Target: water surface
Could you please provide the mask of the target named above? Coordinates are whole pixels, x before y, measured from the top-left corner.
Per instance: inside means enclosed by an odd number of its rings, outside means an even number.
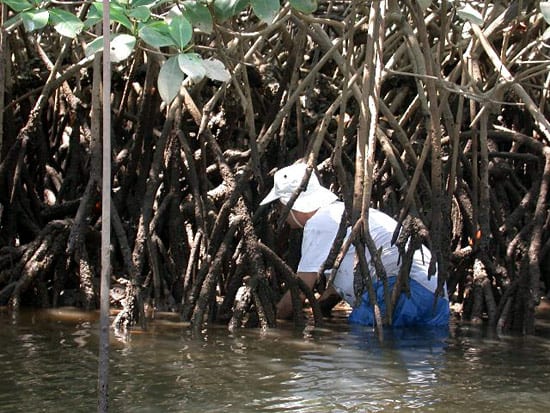
[[[110,412],[387,412],[391,411],[420,412],[550,412],[550,335],[543,330],[538,335],[529,337],[498,336],[473,326],[453,326],[448,331],[404,330],[387,331],[381,343],[369,328],[352,328],[338,316],[322,329],[296,330],[289,325],[264,333],[257,330],[241,330],[232,334],[223,327],[211,327],[199,337],[194,336],[186,324],[168,320],[151,321],[147,331],[133,333],[127,340],[112,335],[110,354]],[[23,312],[15,320],[6,311],[0,311],[0,412],[96,412],[98,325],[96,314],[63,309]]]

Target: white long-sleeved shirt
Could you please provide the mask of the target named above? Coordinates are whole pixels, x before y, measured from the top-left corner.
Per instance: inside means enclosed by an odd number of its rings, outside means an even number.
[[[337,201],[327,206],[319,209],[305,224],[301,250],[301,257],[297,272],[317,272],[327,258],[338,231],[340,221],[345,208],[343,202]],[[391,246],[391,241],[397,222],[385,213],[371,208],[369,212],[369,230],[377,249],[382,248],[381,259],[388,277],[397,276],[400,268],[399,259],[399,252],[396,246]],[[348,304],[353,305],[355,301],[353,285],[353,269],[355,253],[355,248],[350,246],[336,274],[333,284],[336,290]],[[433,276],[428,280],[428,269],[431,258],[431,253],[424,245],[421,250],[417,250],[414,255],[410,273],[411,277],[433,293],[437,287],[437,277]],[[365,253],[371,275],[376,280],[376,273],[368,249]],[[348,227],[348,237],[351,232]]]

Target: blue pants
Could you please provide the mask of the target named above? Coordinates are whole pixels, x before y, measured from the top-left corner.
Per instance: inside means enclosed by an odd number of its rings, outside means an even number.
[[[448,325],[450,313],[449,304],[448,300],[442,297],[438,297],[436,303],[434,294],[415,280],[410,279],[410,296],[404,293],[401,294],[393,311],[392,325],[397,327],[408,326],[444,326]],[[375,323],[374,310],[372,306],[367,291],[362,296],[361,304],[357,307],[353,309],[348,319],[349,323],[373,326]],[[375,281],[373,285],[381,312],[383,320],[386,312],[386,307],[384,299],[384,290],[382,281]],[[396,277],[388,277],[388,285],[391,290],[396,281]]]

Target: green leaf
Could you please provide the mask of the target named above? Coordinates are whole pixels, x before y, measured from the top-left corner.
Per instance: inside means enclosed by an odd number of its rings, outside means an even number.
[[[29,1],[25,0],[4,0],[1,2],[7,5],[13,10],[16,12],[21,12],[28,9],[32,8],[34,6]]]
[[[265,22],[269,24],[273,22],[278,13],[280,9],[280,4],[279,0],[251,0],[252,8],[256,16]]]
[[[180,69],[196,83],[206,76],[206,70],[203,64],[203,60],[199,54],[193,53],[187,53],[183,54],[178,54],[178,61]]]
[[[30,32],[32,31],[41,29],[46,26],[49,20],[49,12],[46,10],[41,9],[37,10],[29,10],[21,13],[21,16],[25,29]]]
[[[181,16],[174,16],[169,23],[169,32],[172,38],[175,42],[179,49],[183,49],[190,41],[192,37],[193,29],[191,25],[185,17]]]
[[[221,21],[224,21],[237,14],[245,8],[250,2],[250,0],[213,0],[211,4],[212,9],[216,18]]]
[[[139,37],[148,44],[153,47],[176,46],[175,42],[170,35],[169,28],[168,24],[163,21],[156,21],[141,25],[139,31]]]
[[[466,20],[470,22],[480,26],[484,23],[482,15],[475,9],[470,5],[469,4],[465,4],[464,6],[457,10],[457,15],[464,20]]]
[[[230,80],[231,76],[230,72],[227,70],[222,62],[216,59],[210,59],[202,61],[204,67],[206,71],[206,76],[211,79],[224,82]]]
[[[22,13],[19,13],[6,20],[2,26],[2,30],[3,29],[9,32],[10,31],[22,20]]]
[[[550,24],[550,3],[549,1],[539,2],[540,10],[541,12],[545,21],[549,24]]]
[[[88,58],[89,57],[103,50],[104,43],[103,42],[103,36],[99,36],[91,42],[86,45],[85,50],[85,54]]]
[[[115,22],[119,23],[125,27],[130,31],[134,30],[131,22],[126,15],[126,9],[120,5],[115,2],[111,1],[109,4],[110,19]]]
[[[84,27],[84,23],[76,16],[69,12],[62,9],[54,8],[49,10],[50,20],[53,25],[55,30],[61,35],[66,37],[73,38],[77,36],[81,32]]]
[[[318,1],[316,0],[289,0],[291,7],[301,12],[306,14],[310,14],[312,13],[317,9],[318,5]]]
[[[129,2],[131,7],[134,8],[142,6],[150,6],[160,2],[157,0],[132,0]]]
[[[146,6],[142,5],[132,9],[128,12],[128,17],[130,17],[136,20],[141,21],[146,21],[150,18],[151,14],[151,13],[150,9]]]
[[[422,10],[422,11],[426,11],[431,4],[432,2],[432,0],[417,0],[417,1],[420,6]]]
[[[236,0],[234,3],[234,7],[233,11],[234,15],[238,14],[248,7],[250,3],[250,0]]]
[[[162,66],[159,72],[157,83],[159,93],[163,101],[170,104],[177,95],[185,76],[178,63],[178,56],[172,56]]]
[[[120,5],[115,2],[111,1],[109,9],[110,11],[110,19],[115,22],[119,23],[125,27],[130,31],[134,30],[131,22],[126,15],[126,10]],[[90,27],[98,23],[102,20],[103,16],[103,3],[97,1],[92,4],[88,13],[87,18],[85,23],[86,27]]]
[[[131,55],[134,49],[136,42],[136,37],[126,34],[111,34],[110,39],[110,61],[116,63],[122,61]],[[100,36],[93,41],[86,45],[85,53],[88,57],[102,51],[104,47],[103,36]]]
[[[89,28],[100,22],[102,20],[103,12],[103,4],[101,3],[95,2],[93,3],[92,3],[87,14],[85,22],[85,27]]]
[[[212,16],[207,6],[203,3],[198,2],[194,0],[187,0],[182,3],[183,14],[189,21],[192,25],[202,31],[210,34],[213,29],[213,21]]]

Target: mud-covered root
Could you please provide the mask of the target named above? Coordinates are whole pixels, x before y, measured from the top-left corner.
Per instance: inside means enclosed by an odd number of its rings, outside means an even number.
[[[59,263],[66,263],[65,249],[72,222],[71,220],[51,221],[40,233],[35,240],[25,246],[19,259],[14,258],[15,266],[4,268],[0,271],[0,305],[9,304],[10,308],[15,311],[19,309],[22,301],[22,295],[27,293],[31,290],[32,300],[37,302],[44,307],[49,307],[54,300],[54,295],[61,293],[54,288],[53,293],[49,292],[48,286],[53,285],[56,278],[63,276]],[[8,249],[9,253],[20,255],[18,250]]]
[[[146,327],[146,318],[144,312],[144,307],[141,296],[140,288],[128,281],[126,283],[125,294],[121,301],[122,303],[122,309],[116,316],[112,323],[113,328],[117,334],[125,335],[133,325],[134,326],[139,324],[144,330]]]
[[[250,314],[250,307],[252,303],[252,290],[250,284],[250,277],[246,277],[243,281],[243,285],[239,288],[235,297],[233,309],[232,316],[229,322],[228,327],[229,331],[234,331],[242,326],[247,324],[247,318]]]

